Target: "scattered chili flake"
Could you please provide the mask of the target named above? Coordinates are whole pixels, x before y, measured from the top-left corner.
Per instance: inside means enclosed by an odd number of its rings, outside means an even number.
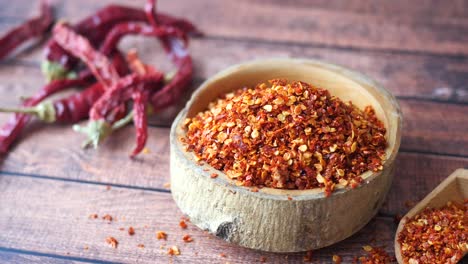
[[[103,216],[102,219],[105,220],[109,221],[109,222],[113,221],[113,217],[111,215],[107,214]]]
[[[238,185],[247,186],[263,186],[282,189],[300,189],[323,188],[327,197],[338,184],[355,188],[362,182],[361,174],[366,171],[379,171],[383,169],[383,163],[386,157],[385,151],[387,144],[385,137],[386,130],[383,124],[377,117],[373,108],[368,106],[361,110],[350,102],[344,102],[332,95],[326,90],[303,82],[293,82],[289,84],[287,80],[275,79],[252,88],[246,87],[224,95],[208,105],[208,110],[199,113],[186,121],[186,137],[184,141],[188,150],[193,152],[196,160],[205,161],[213,167],[224,172],[229,177],[237,180]]]
[[[118,241],[113,237],[108,237],[107,239],[106,237],[106,241],[111,247],[116,248],[117,248],[118,245]]]
[[[176,246],[171,246],[173,247],[169,248],[167,253],[169,254],[167,255],[180,255],[180,251],[178,247]]]
[[[106,185],[106,189],[107,191],[111,190],[111,186],[110,185]]]
[[[128,233],[131,237],[132,236],[135,234],[135,231],[133,227],[129,227],[128,229]]]
[[[142,151],[143,154],[150,154],[151,152],[149,148],[145,147]]]
[[[338,255],[333,255],[332,257],[332,261],[337,264],[340,264],[342,262],[342,258]]]
[[[165,232],[161,231],[157,231],[156,236],[158,240],[162,239],[166,240],[167,238],[167,234]]]
[[[314,251],[310,250],[309,251],[308,250],[303,258],[304,262],[311,262],[312,260],[313,252]]]
[[[92,214],[88,217],[91,219],[97,219],[98,217],[98,215],[96,214]]]
[[[217,178],[218,176],[218,174],[216,173],[211,173],[210,177],[213,178]]]
[[[185,220],[180,220],[179,225],[182,229],[186,229],[187,228],[187,224],[186,224]]]
[[[143,244],[138,244],[137,247],[141,248],[145,248],[145,245]]]
[[[228,256],[224,253],[220,253],[220,256],[224,258],[226,258]]]
[[[265,256],[261,256],[259,261],[262,263],[264,263],[268,260],[267,259]]]
[[[189,243],[193,241],[193,238],[189,235],[187,234],[183,236],[183,241],[187,243]]]
[[[353,263],[370,264],[382,264],[393,263],[397,260],[396,259],[395,257],[390,255],[382,248],[369,246],[370,245],[365,245],[367,246],[363,246],[363,250],[367,252],[367,256],[355,257]]]
[[[163,187],[166,188],[170,188],[170,186],[171,186],[169,182],[165,183],[164,183]]]
[[[84,245],[84,250],[88,250],[89,248],[90,247],[86,245],[85,247]]]
[[[120,227],[119,229],[120,231],[124,231],[126,229],[124,227]]]
[[[290,196],[287,196],[288,201],[289,200],[293,200],[294,199]]]
[[[449,202],[441,208],[426,208],[421,212],[413,217],[408,219],[398,236],[397,240],[400,244],[402,257],[404,262],[412,264],[433,263],[455,263],[461,259],[464,253],[468,251],[468,203],[462,204],[454,202]]]

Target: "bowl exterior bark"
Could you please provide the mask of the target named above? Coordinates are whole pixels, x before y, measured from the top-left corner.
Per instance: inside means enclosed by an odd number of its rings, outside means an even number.
[[[367,224],[380,208],[391,185],[394,168],[394,161],[400,140],[398,135],[396,148],[390,159],[385,162],[383,171],[371,175],[358,187],[354,189],[341,188],[333,192],[331,196],[326,198],[321,191],[316,189],[303,191],[294,190],[285,192],[265,188],[253,193],[251,189],[233,184],[225,175],[207,165],[202,166],[196,165],[193,154],[185,151],[179,139],[184,133],[182,125],[187,115],[187,107],[180,113],[172,125],[170,137],[171,153],[170,163],[171,175],[171,189],[174,200],[183,213],[187,214],[195,225],[227,241],[249,248],[273,252],[297,252],[320,248],[336,243],[350,236]],[[218,177],[214,179],[210,177],[210,173],[218,173]],[[400,117],[397,126],[401,125]]]

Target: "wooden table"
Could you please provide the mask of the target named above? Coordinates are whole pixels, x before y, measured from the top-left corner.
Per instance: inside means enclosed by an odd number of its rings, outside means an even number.
[[[414,1],[354,0],[343,2],[337,0],[315,1],[248,0],[226,1],[204,0],[193,1],[167,0],[160,3],[160,10],[187,17],[196,22],[206,34],[205,38],[191,41],[191,48],[196,66],[196,76],[193,88],[206,78],[230,65],[255,58],[286,57],[316,58],[344,65],[365,73],[381,82],[397,96],[404,115],[404,132],[393,185],[387,201],[378,214],[365,228],[344,241],[313,253],[314,263],[330,263],[333,253],[342,256],[345,264],[351,262],[352,258],[364,254],[361,247],[368,244],[393,252],[393,238],[397,226],[394,219],[408,210],[407,204],[422,198],[456,168],[468,166],[468,1],[450,1],[424,0]],[[20,262],[59,263],[77,262],[106,263],[110,262],[145,263],[255,263],[264,255],[269,263],[302,262],[304,254],[274,254],[254,251],[229,244],[190,225],[183,231],[178,224],[182,214],[173,202],[167,183],[169,179],[169,127],[174,116],[185,102],[185,97],[179,104],[154,118],[151,123],[148,147],[152,152],[132,161],[127,156],[134,144],[134,128],[128,127],[116,133],[97,150],[83,150],[79,147],[83,138],[64,125],[32,124],[10,154],[0,160],[0,263]],[[16,106],[21,95],[30,95],[44,83],[39,67],[43,52],[37,47],[0,64],[0,106]],[[0,0],[0,33],[35,13],[38,7],[26,0]],[[57,2],[58,17],[76,21],[111,1],[80,0]],[[164,55],[155,41],[130,38],[125,40],[124,48],[137,47],[146,61],[168,68]],[[181,256],[167,256],[167,247],[177,245],[181,251]],[[167,241],[156,240],[155,233],[158,229],[169,233]],[[118,249],[111,248],[105,241],[111,235],[119,241]],[[183,234],[190,234],[195,240],[191,243],[183,243]],[[118,1],[141,7],[145,1]],[[100,218],[107,213],[115,219],[110,224]],[[130,237],[125,229],[134,226],[136,234]],[[98,219],[88,219],[89,214],[99,214]],[[0,115],[0,121],[4,122],[8,116]]]

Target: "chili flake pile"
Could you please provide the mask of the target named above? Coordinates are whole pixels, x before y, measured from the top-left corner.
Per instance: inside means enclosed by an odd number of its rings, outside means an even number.
[[[355,257],[353,263],[370,264],[382,264],[393,263],[397,260],[396,259],[395,257],[390,255],[382,248],[369,246],[370,245],[367,245],[362,248],[367,252],[367,256]]]
[[[457,263],[468,249],[468,213],[467,202],[464,204],[458,204],[450,201],[447,205],[439,209],[427,208],[412,218],[408,219],[398,237],[398,242],[400,243],[402,256],[405,263],[413,264],[432,263]]]
[[[284,189],[299,189],[324,188],[326,196],[330,195],[337,183],[355,188],[363,180],[359,175],[368,170],[375,171],[382,170],[387,144],[385,137],[386,130],[382,122],[378,120],[372,107],[368,106],[362,111],[350,102],[344,102],[330,94],[328,90],[315,87],[313,85],[297,81],[289,83],[286,79],[275,79],[252,88],[242,88],[226,95],[209,104],[208,110],[198,113],[195,117],[186,119],[186,137],[181,139],[186,145],[188,151],[193,151],[197,158],[206,162],[216,169],[224,171],[230,178],[237,179],[238,185],[249,186],[261,186]]]

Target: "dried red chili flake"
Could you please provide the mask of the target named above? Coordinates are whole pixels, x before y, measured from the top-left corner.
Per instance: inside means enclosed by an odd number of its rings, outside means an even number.
[[[333,263],[340,264],[342,262],[342,258],[338,255],[333,255],[332,258]]]
[[[98,217],[98,215],[96,214],[92,214],[88,217],[91,219],[97,219]]]
[[[107,238],[106,239],[106,243],[108,243],[111,247],[116,248],[118,247],[118,241],[113,237],[109,237]]]
[[[228,256],[224,253],[220,253],[220,257],[226,258]]]
[[[113,221],[113,217],[111,215],[107,214],[103,216],[102,219],[105,220],[109,221],[109,222]]]
[[[252,88],[246,87],[224,95],[208,105],[208,110],[199,113],[194,117],[186,120],[186,137],[184,141],[188,151],[193,151],[197,160],[205,161],[213,167],[226,173],[228,177],[237,180],[239,185],[248,186],[263,186],[284,189],[300,189],[323,188],[328,197],[338,184],[356,188],[362,181],[361,174],[366,171],[379,171],[383,169],[387,144],[385,137],[386,130],[382,122],[378,120],[372,106],[367,106],[363,111],[349,102],[344,102],[332,95],[328,91],[303,82],[289,82],[285,80],[275,79]]]
[[[167,254],[170,255],[180,255],[180,251],[178,247],[176,246],[171,246],[173,247],[169,248]]]
[[[156,234],[156,236],[158,240],[162,239],[166,240],[167,239],[167,235],[166,233],[162,231],[158,231]]]
[[[307,251],[305,256],[303,257],[303,261],[306,262],[311,262],[312,260],[313,252],[314,251],[311,250]]]
[[[145,248],[145,245],[143,244],[138,244],[137,247],[140,248]]]
[[[441,263],[457,263],[468,249],[468,203],[461,204],[454,202],[448,202],[446,206],[437,209],[433,208],[425,208],[422,212],[407,220],[397,239],[400,244],[402,257],[404,262],[412,264],[432,263],[436,264]]]
[[[189,243],[193,241],[193,238],[189,235],[187,234],[183,236],[183,241],[187,243]]]
[[[186,229],[187,228],[187,224],[186,224],[185,220],[181,220],[179,223],[179,225],[182,229]]]
[[[261,256],[259,260],[261,263],[265,263],[267,260],[267,258],[265,256]]]
[[[396,259],[395,257],[390,255],[382,248],[369,246],[370,245],[365,245],[367,246],[363,246],[363,250],[367,252],[367,256],[355,257],[353,263],[370,264],[382,264],[393,263],[397,260]]]
[[[131,237],[132,236],[135,234],[135,231],[133,227],[129,227],[128,229],[128,233]]]
[[[210,176],[212,178],[217,178],[218,176],[218,174],[216,173],[211,173]]]

